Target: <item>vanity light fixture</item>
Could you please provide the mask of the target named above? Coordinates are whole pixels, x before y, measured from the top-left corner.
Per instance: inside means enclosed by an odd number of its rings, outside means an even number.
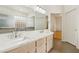
[[[34,8],[34,10],[43,14],[46,14],[46,11],[43,9],[37,6]]]
[[[24,18],[21,16],[14,16],[14,18]]]

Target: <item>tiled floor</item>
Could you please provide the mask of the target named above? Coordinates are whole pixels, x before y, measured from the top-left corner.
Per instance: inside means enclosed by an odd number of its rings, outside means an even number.
[[[76,47],[71,44],[66,42],[56,41],[55,42],[54,48],[49,52],[52,53],[79,53],[79,51]]]

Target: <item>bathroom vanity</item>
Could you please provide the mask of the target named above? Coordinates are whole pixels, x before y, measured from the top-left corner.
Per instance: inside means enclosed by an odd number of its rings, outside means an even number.
[[[1,36],[0,41],[0,52],[14,53],[42,53],[49,52],[53,47],[53,33],[46,30],[39,30],[35,31],[21,31],[17,33],[20,34],[20,37],[16,38],[11,37],[15,34],[13,33],[0,34],[0,38]]]
[[[0,13],[1,11],[0,16],[0,52],[15,53],[38,53],[49,52],[52,47],[53,49],[53,32],[51,32],[49,31],[49,27],[48,27],[50,23],[49,22],[47,12],[48,11],[44,10],[41,8],[37,6],[20,6],[16,5],[18,6],[0,6],[1,10]],[[41,11],[40,13],[37,9],[38,8],[44,11],[44,12]],[[21,9],[21,11],[18,10]],[[17,9],[17,13],[16,11]],[[7,11],[9,12],[6,12]]]

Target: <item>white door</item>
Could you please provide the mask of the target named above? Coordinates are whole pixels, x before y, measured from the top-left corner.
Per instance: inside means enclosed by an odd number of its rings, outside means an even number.
[[[77,35],[77,29],[76,28],[77,26],[76,26],[76,21],[77,19],[76,19],[76,9],[71,10],[70,12],[68,12],[65,14],[65,20],[64,20],[64,23],[63,23],[65,27],[64,27],[64,32],[65,32],[64,35],[66,41],[67,41],[72,44],[71,44],[76,45],[77,42],[77,36],[76,35]],[[65,24],[64,23],[65,23]]]
[[[76,43],[75,43],[77,48],[79,49],[79,7],[78,5],[76,12],[77,12],[76,15],[76,26],[75,33]]]

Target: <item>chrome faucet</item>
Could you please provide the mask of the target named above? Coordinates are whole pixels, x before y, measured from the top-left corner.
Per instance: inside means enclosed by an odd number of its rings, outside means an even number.
[[[15,36],[13,37],[17,38],[18,36],[16,30],[14,34]]]
[[[45,30],[41,30],[40,33],[43,33],[44,31]]]

